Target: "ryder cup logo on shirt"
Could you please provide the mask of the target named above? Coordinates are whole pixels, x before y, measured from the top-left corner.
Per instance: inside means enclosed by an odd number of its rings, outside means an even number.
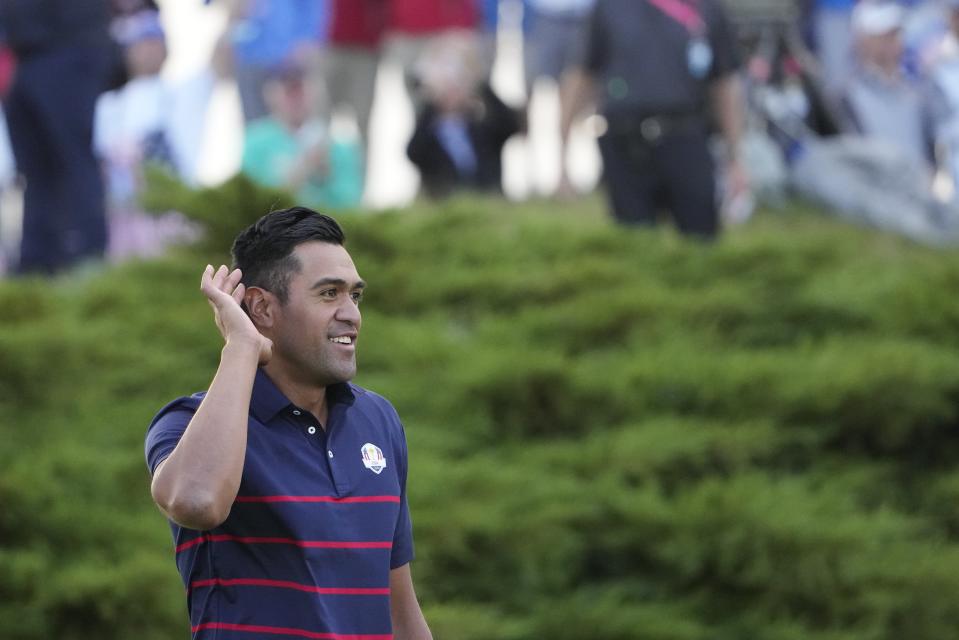
[[[386,460],[381,449],[375,445],[370,443],[365,443],[361,449],[361,454],[364,466],[376,474],[380,474],[387,465]]]

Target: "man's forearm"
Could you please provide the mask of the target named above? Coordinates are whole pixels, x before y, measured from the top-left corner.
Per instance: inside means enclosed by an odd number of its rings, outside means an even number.
[[[741,84],[739,78],[734,74],[729,74],[715,81],[711,88],[711,99],[719,128],[727,147],[729,161],[737,161],[743,129],[743,122],[745,114]]]
[[[432,635],[421,609],[415,594],[409,564],[390,570],[390,588],[391,594],[390,607],[391,619],[396,640],[432,640]]]
[[[258,361],[258,351],[254,345],[228,343],[223,349],[219,368],[204,399],[173,452],[156,470],[151,489],[156,504],[176,523],[191,529],[206,530],[216,527],[226,519],[238,492],[245,456],[249,405]]]
[[[584,68],[573,68],[563,75],[560,86],[561,126],[561,131],[564,141],[568,136],[574,121],[595,104],[597,97],[596,81]]]

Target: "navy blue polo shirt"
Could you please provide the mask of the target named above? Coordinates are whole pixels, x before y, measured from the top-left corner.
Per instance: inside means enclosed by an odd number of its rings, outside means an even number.
[[[239,492],[228,519],[216,529],[200,532],[171,524],[175,545],[176,563],[186,588],[193,639],[242,640],[291,637],[336,640],[386,640],[392,638],[389,599],[389,572],[413,560],[411,523],[406,499],[407,451],[403,427],[394,408],[383,397],[348,382],[327,388],[329,414],[325,432],[310,413],[292,404],[261,369],[256,374],[250,406],[246,454]],[[158,413],[147,432],[145,451],[151,474],[175,447],[205,395],[200,393],[171,402]]]

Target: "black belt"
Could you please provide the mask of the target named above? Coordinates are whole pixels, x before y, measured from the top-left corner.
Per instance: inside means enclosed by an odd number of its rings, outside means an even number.
[[[619,117],[609,123],[609,132],[614,135],[638,136],[648,143],[654,143],[666,136],[677,134],[692,133],[704,133],[707,129],[706,117],[702,114],[696,113],[689,113],[685,114],[672,114],[640,115],[630,118]]]

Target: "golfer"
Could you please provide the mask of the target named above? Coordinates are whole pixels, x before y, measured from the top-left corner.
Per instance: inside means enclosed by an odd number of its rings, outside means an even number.
[[[238,235],[232,248],[234,268],[206,266],[200,287],[213,309],[215,322],[224,340],[219,366],[207,391],[172,401],[151,422],[145,446],[153,499],[170,521],[175,542],[176,563],[185,586],[193,639],[228,640],[295,638],[370,640],[426,640],[432,637],[415,595],[410,572],[413,544],[407,497],[407,446],[400,418],[387,400],[350,382],[356,373],[356,352],[361,326],[360,304],[365,285],[344,245],[344,234],[334,219],[302,207],[271,212]]]

